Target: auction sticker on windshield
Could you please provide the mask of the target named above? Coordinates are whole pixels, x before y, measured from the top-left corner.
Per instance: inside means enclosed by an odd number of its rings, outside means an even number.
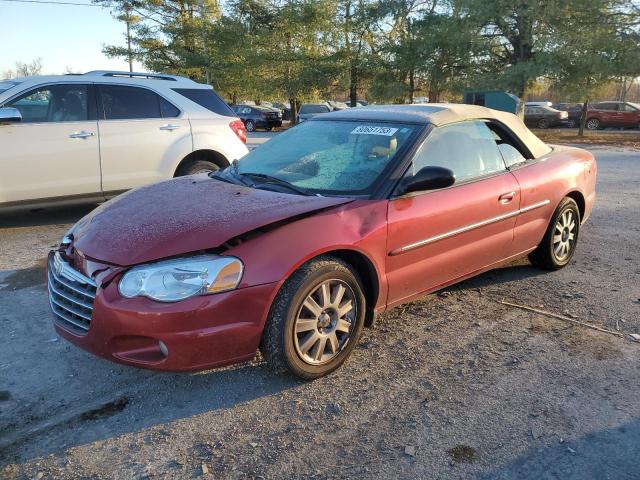
[[[381,126],[368,126],[362,125],[355,128],[351,133],[352,134],[377,135],[387,136],[391,136],[397,132],[398,128],[385,127]]]

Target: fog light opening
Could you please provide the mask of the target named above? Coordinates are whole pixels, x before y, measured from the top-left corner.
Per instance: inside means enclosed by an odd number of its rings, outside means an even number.
[[[159,342],[159,346],[161,353],[165,356],[163,357],[168,357],[168,349],[164,342],[160,341]]]

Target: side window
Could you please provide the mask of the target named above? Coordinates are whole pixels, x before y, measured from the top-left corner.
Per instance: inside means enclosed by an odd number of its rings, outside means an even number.
[[[22,114],[22,123],[39,123],[85,121],[89,120],[89,100],[88,89],[86,85],[68,84],[64,85],[52,85],[31,90],[8,103],[4,106],[17,108]]]
[[[234,112],[216,93],[213,89],[205,88],[193,89],[177,88],[173,90],[186,98],[211,111],[217,114],[225,116],[235,116]]]
[[[160,105],[159,96],[153,92],[144,88],[115,85],[100,85],[100,93],[104,116],[103,118],[108,120],[115,119],[138,119],[161,118]]]
[[[437,128],[431,133],[416,155],[407,175],[414,175],[422,168],[428,166],[439,166],[451,169],[455,175],[457,183],[505,170],[505,165],[497,143],[495,135],[483,121],[468,121],[449,125]]]
[[[173,118],[178,117],[181,113],[179,109],[163,97],[159,95],[161,113],[163,118]]]
[[[634,107],[628,104],[624,104],[624,108],[623,110],[627,112],[636,112],[639,110]]]
[[[614,103],[600,103],[598,109],[602,110],[611,111],[618,111],[618,105]]]

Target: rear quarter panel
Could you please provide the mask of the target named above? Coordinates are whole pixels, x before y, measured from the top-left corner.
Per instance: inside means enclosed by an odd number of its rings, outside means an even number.
[[[595,199],[596,163],[592,154],[583,149],[560,146],[553,146],[552,152],[545,156],[532,162],[529,162],[511,170],[521,187],[521,210],[548,201],[545,206],[521,213],[517,219],[514,234],[514,252],[524,252],[536,247],[542,239],[553,213],[563,198],[570,194],[581,196],[584,200],[584,214],[582,218],[583,223],[590,215]]]
[[[221,154],[231,163],[234,159],[239,159],[249,152],[246,146],[229,127],[230,123],[237,119],[236,117],[213,116],[212,114],[211,118],[194,118],[190,119],[194,151],[201,150],[212,150]]]

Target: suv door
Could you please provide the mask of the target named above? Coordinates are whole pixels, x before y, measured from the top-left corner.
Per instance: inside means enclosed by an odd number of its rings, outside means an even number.
[[[22,113],[22,121],[8,124],[0,124],[0,204],[40,199],[59,199],[63,197],[71,198],[100,194],[100,171],[95,102],[92,86],[84,84],[68,83],[39,86],[22,93],[6,102],[2,106],[16,108]]]
[[[102,189],[109,196],[117,192],[172,177],[176,165],[192,151],[192,144],[190,124],[177,107],[150,89],[125,85],[99,84],[98,89],[99,109],[100,151],[102,170]]]
[[[512,251],[513,231],[519,208],[520,188],[515,178],[506,168],[497,144],[496,136],[483,121],[469,121],[439,127],[432,131],[417,152],[405,176],[412,176],[425,166],[441,166],[451,169],[457,178],[453,186],[438,190],[406,194],[390,200],[388,208],[388,240],[387,275],[389,287],[388,303],[392,305],[428,290],[433,290],[509,257]]]

